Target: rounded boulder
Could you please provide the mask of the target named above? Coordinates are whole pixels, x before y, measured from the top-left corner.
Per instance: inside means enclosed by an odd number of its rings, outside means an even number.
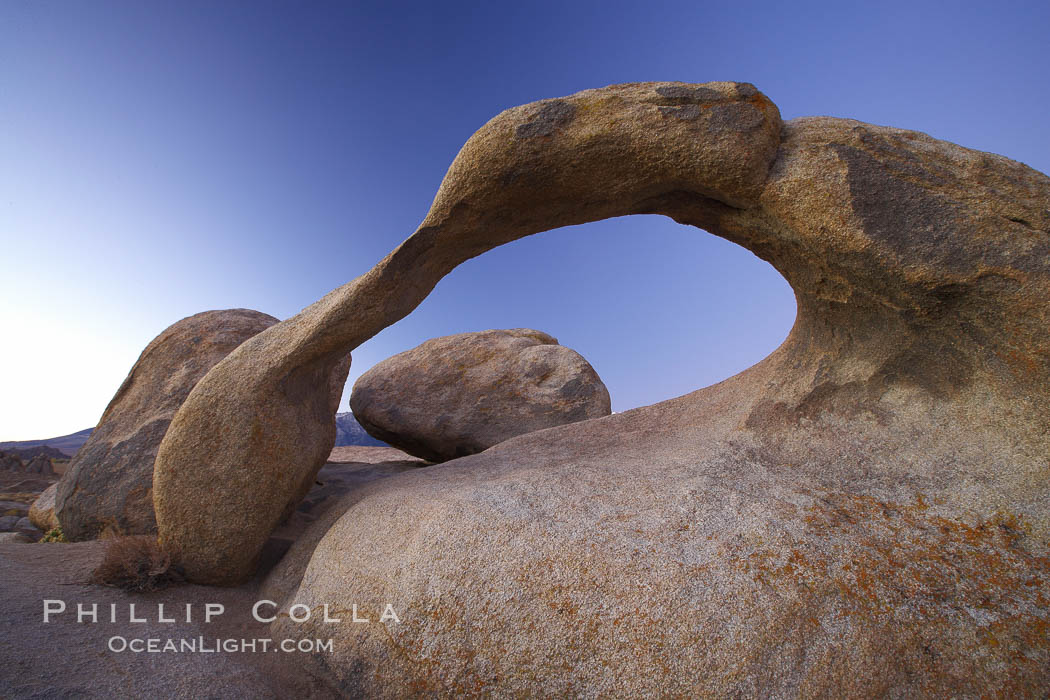
[[[199,380],[216,364],[246,340],[279,321],[271,316],[247,308],[203,312],[181,320],[166,329],[146,347],[109,404],[96,428],[71,461],[57,488],[54,511],[66,537],[73,541],[97,537],[106,528],[114,528],[125,534],[155,534],[157,530],[153,499],[153,471],[158,448],[176,412]]]
[[[609,415],[611,411],[609,392],[591,365],[582,356],[545,333],[530,329],[508,329],[459,334],[436,338],[381,362],[360,377],[354,385],[351,400],[352,413],[370,435],[408,453],[435,463],[477,453],[515,436],[539,430]]]

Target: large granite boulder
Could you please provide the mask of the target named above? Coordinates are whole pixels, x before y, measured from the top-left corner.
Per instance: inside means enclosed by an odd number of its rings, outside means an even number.
[[[148,534],[156,532],[152,487],[154,463],[158,446],[177,410],[196,383],[218,362],[244,341],[278,321],[269,315],[246,309],[199,312],[168,327],[146,347],[105,411],[97,427],[72,459],[56,490],[54,512],[68,540],[92,539],[108,526],[126,534]]]
[[[459,334],[432,339],[377,364],[355,382],[350,401],[353,412],[369,434],[410,454],[435,463],[479,452],[512,437],[544,428],[610,415],[610,394],[590,364],[574,350],[558,344],[556,338],[532,329],[511,329]]]
[[[0,452],[0,469],[14,471],[24,471],[25,466],[22,460],[18,455],[7,452]]]
[[[255,439],[264,433],[292,437],[301,401],[322,394],[324,373],[315,372],[312,393],[296,378],[353,348],[412,310],[454,265],[502,243],[550,228],[625,214],[661,213],[743,245],[776,267],[795,288],[799,316],[786,342],[761,363],[727,381],[654,406],[512,438],[482,453],[368,483],[348,496],[335,523],[321,522],[274,572],[292,604],[342,613],[343,623],[275,621],[270,636],[334,639],[333,651],[299,659],[329,673],[345,695],[878,696],[1044,696],[1050,689],[1050,336],[1050,179],[1022,164],[908,131],[825,117],[782,122],[775,106],[750,85],[647,83],[604,88],[506,110],[479,130],[456,157],[421,228],[371,271],[242,346],[199,383],[173,422],[156,469],[170,499],[178,501],[180,480],[218,483],[201,510],[217,512],[195,526],[185,513],[158,519],[162,533],[209,545],[208,528],[232,522],[218,554],[192,549],[188,568],[196,578],[230,581],[246,575],[245,557],[227,567],[221,557],[259,541],[222,507],[254,473]],[[239,504],[276,509],[297,482],[285,479],[283,497],[253,493]],[[288,470],[305,475],[314,456],[291,453]],[[213,455],[230,484],[206,469]],[[351,608],[368,624],[349,622]]]
[[[54,512],[58,483],[56,482],[41,492],[28,511],[28,517],[34,526],[45,532],[49,531],[60,526]]]

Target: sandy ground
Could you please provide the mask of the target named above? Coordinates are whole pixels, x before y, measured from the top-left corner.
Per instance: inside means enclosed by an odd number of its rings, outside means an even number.
[[[344,494],[361,484],[424,464],[390,448],[340,448],[318,476],[318,483],[295,516],[272,537],[257,577],[247,584],[233,589],[186,585],[146,594],[133,594],[87,582],[104,553],[105,542],[16,544],[0,545],[0,698],[163,697],[224,698],[327,698],[341,695],[337,689],[306,671],[301,652],[273,649],[283,640],[256,641],[256,651],[114,651],[135,640],[155,639],[158,650],[170,639],[178,646],[193,639],[199,648],[215,649],[226,639],[240,647],[248,640],[270,639],[269,626],[252,618],[262,580],[297,537],[299,533]],[[97,604],[97,623],[88,616],[78,623],[77,604],[83,604],[87,613]],[[223,605],[224,612],[209,621],[204,620],[207,604]],[[66,609],[44,621],[45,606],[58,607],[61,600]],[[163,604],[163,616],[176,622],[161,621],[157,604]],[[131,622],[131,604],[136,618],[145,618],[146,622]],[[186,605],[190,606],[190,621],[186,621]]]

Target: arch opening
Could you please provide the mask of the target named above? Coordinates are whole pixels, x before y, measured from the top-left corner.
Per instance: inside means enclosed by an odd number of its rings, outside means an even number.
[[[464,263],[447,275],[410,316],[387,328],[357,348],[340,404],[344,411],[355,379],[380,361],[435,337],[494,328],[531,327],[548,333],[587,358],[609,389],[615,413],[656,403],[720,382],[763,360],[785,340],[796,318],[795,294],[780,272],[745,248],[699,228],[656,215],[630,215],[556,229],[507,243]]]

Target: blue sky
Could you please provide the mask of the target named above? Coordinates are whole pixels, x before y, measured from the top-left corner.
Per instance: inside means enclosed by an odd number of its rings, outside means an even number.
[[[478,127],[505,107],[614,83],[651,80],[750,81],[777,103],[784,117],[823,114],[910,128],[1050,171],[1046,116],[1050,110],[1050,3],[828,2],[196,2],[4,0],[0,6],[0,316],[5,331],[0,354],[0,440],[49,437],[93,425],[145,344],[175,320],[206,309],[248,307],[286,318],[369,268],[417,227],[458,148]],[[549,332],[588,358],[609,386],[615,411],[651,403],[724,379],[761,359],[783,340],[795,316],[791,290],[773,269],[736,245],[658,217],[630,217],[545,233],[511,244],[462,265],[412,315],[356,350],[350,381],[382,359],[437,335],[491,328],[529,326]]]

